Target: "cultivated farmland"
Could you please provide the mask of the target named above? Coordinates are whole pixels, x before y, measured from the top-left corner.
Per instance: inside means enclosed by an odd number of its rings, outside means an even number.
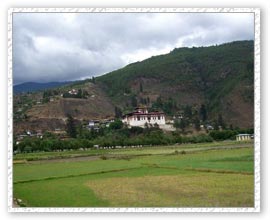
[[[220,142],[218,143],[152,147],[123,149],[75,151],[43,153],[19,154],[14,157],[13,176],[14,188],[14,198],[21,200],[20,205],[30,207],[254,207],[254,162],[253,158],[254,152],[253,143]]]

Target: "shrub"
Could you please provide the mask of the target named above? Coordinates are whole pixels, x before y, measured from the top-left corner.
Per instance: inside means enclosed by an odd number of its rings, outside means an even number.
[[[99,159],[105,160],[109,159],[104,155],[103,155],[99,157],[101,158]]]
[[[232,130],[226,130],[222,131],[212,131],[208,134],[215,140],[219,140],[234,139],[236,134],[237,134],[237,132]]]
[[[121,129],[123,126],[123,122],[120,120],[118,119],[114,121],[115,122],[110,123],[109,128],[113,130]]]
[[[187,151],[183,150],[179,153],[182,154],[186,154],[186,152]]]

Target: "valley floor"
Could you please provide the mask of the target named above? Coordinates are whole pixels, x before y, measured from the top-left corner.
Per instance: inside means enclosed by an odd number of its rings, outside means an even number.
[[[13,195],[19,202],[19,206],[34,207],[254,207],[254,151],[253,142],[240,143],[234,142],[218,142],[205,144],[188,144],[184,145],[106,150],[96,150],[23,154],[14,156],[13,175]]]

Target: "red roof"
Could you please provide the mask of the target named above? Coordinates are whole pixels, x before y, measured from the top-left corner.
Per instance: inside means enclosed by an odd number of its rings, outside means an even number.
[[[130,116],[134,115],[138,116],[141,115],[145,116],[160,115],[164,115],[164,113],[162,112],[152,112],[146,113],[136,112],[133,112],[129,113],[123,116]]]

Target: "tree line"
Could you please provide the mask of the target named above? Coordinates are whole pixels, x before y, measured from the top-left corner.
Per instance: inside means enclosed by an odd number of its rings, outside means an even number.
[[[144,146],[165,145],[169,145],[177,143],[189,143],[210,142],[214,141],[212,137],[208,135],[190,136],[191,137],[183,136],[178,132],[165,133],[156,126],[143,128],[139,127],[126,128],[119,119],[113,123],[112,122],[108,128],[101,128],[98,130],[91,130],[79,128],[73,129],[67,127],[67,131],[70,137],[68,140],[63,140],[59,139],[56,135],[48,135],[42,139],[38,138],[26,138],[17,145],[15,143],[13,151],[20,152],[52,151],[70,149],[76,150],[82,148],[93,148],[94,146],[105,147],[110,147],[114,148],[117,146],[136,146],[140,145]]]
[[[67,120],[66,131],[70,138],[62,141],[58,136],[48,132],[44,134],[42,139],[38,138],[26,138],[18,144],[14,144],[13,150],[17,152],[22,152],[29,153],[27,152],[47,151],[68,150],[72,149],[74,150],[82,148],[94,148],[94,146],[115,148],[117,146],[146,146],[167,145],[187,143],[198,143],[218,141],[232,139],[230,140],[235,140],[235,135],[242,133],[246,133],[253,134],[254,130],[253,129],[223,130],[222,131],[216,130],[212,131],[207,134],[202,134],[194,136],[186,136],[181,134],[181,131],[177,130],[172,132],[164,132],[157,126],[148,125],[144,128],[140,127],[133,127],[129,128],[124,125],[121,120],[118,119],[114,122],[110,123],[109,127],[101,127],[97,130],[84,128],[81,124],[77,125],[76,124],[72,116],[69,115]]]

